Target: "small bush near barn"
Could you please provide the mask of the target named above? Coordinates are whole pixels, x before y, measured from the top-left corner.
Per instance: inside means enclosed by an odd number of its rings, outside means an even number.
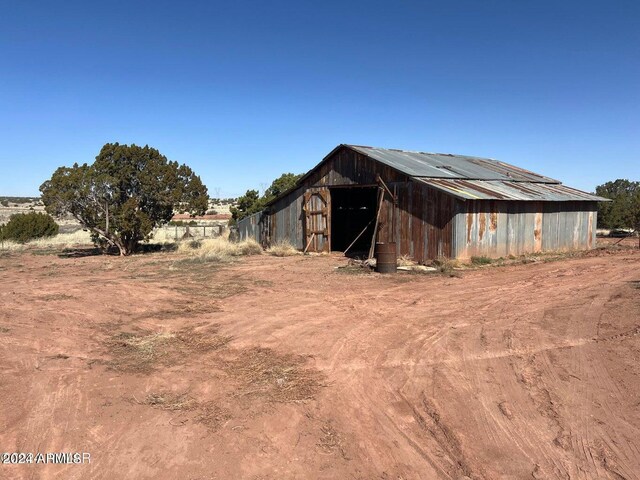
[[[5,240],[10,240],[21,243],[34,239],[54,236],[58,234],[59,227],[52,217],[46,214],[33,212],[12,215],[8,223],[0,227],[0,239]]]

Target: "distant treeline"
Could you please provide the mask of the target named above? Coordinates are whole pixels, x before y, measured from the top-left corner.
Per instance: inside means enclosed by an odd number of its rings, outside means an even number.
[[[29,203],[39,202],[41,197],[22,197],[4,196],[0,196],[0,204],[7,206],[8,203],[24,204]]]

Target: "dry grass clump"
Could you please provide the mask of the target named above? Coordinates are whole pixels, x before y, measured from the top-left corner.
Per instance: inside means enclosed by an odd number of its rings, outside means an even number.
[[[459,263],[455,260],[450,259],[446,257],[439,257],[433,261],[433,265],[437,268],[439,272],[448,275],[453,274],[454,268],[459,267]]]
[[[179,245],[177,251],[182,254],[186,254],[197,259],[205,261],[215,261],[226,262],[230,261],[235,257],[254,255],[258,255],[262,253],[262,248],[255,240],[251,239],[239,242],[230,242],[228,239],[221,237],[198,240],[183,241]]]
[[[417,264],[409,255],[403,255],[397,258],[397,265],[400,266],[413,266]]]
[[[226,421],[232,417],[226,410],[221,408],[213,402],[208,402],[200,403],[186,393],[160,392],[148,394],[143,402],[136,402],[155,408],[174,412],[179,411],[183,412],[194,411],[194,420],[202,424],[211,430],[216,430]]]
[[[127,332],[120,332],[107,341],[107,346],[113,358],[109,363],[110,367],[116,370],[132,372],[147,372],[153,369],[155,363],[167,354],[168,347],[176,341],[176,336],[171,333],[164,333],[138,334]]]
[[[61,233],[52,237],[41,238],[32,240],[23,244],[10,241],[4,241],[0,242],[0,250],[22,250],[30,247],[43,248],[63,247],[68,248],[78,245],[87,245],[92,244],[90,233],[88,231],[78,230],[71,233]]]
[[[305,357],[288,354],[283,355],[275,352],[270,348],[258,348],[244,349],[237,358],[229,362],[223,367],[231,377],[237,378],[242,384],[237,395],[241,396],[254,395],[265,397],[271,401],[284,403],[289,402],[298,402],[313,399],[323,385],[324,375],[316,369],[304,367]]]
[[[273,256],[280,257],[284,257],[298,255],[303,254],[295,248],[291,243],[285,240],[285,241],[276,242],[268,248],[266,249],[266,253]]]
[[[195,330],[195,327],[189,327],[179,330],[175,335],[178,341],[185,347],[192,351],[204,352],[216,350],[228,344],[234,337],[228,336],[218,334],[219,328],[219,324],[213,324],[202,330]]]
[[[190,353],[202,353],[215,350],[225,346],[231,341],[232,337],[217,334],[219,327],[216,323],[202,330],[197,330],[193,327],[188,327],[173,333],[164,332],[160,333],[151,333],[147,331],[142,331],[138,333],[121,332],[108,339],[106,343],[107,348],[112,357],[109,366],[116,370],[135,373],[149,373],[160,365],[178,363]]]
[[[185,393],[177,394],[170,392],[163,392],[159,393],[149,393],[143,403],[152,407],[170,411],[185,410],[189,410],[194,408],[198,405],[195,400]]]

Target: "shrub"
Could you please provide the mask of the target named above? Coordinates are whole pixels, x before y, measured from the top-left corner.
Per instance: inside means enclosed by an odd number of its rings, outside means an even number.
[[[13,214],[10,218],[8,223],[1,228],[0,233],[0,239],[5,240],[11,240],[22,243],[38,238],[49,237],[57,235],[59,227],[52,217],[44,213],[30,212],[29,213]]]

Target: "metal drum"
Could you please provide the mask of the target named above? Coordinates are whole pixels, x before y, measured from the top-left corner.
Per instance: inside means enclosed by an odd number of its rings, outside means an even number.
[[[397,263],[396,246],[395,242],[389,243],[381,243],[377,242],[375,246],[376,271],[380,273],[397,273]]]

